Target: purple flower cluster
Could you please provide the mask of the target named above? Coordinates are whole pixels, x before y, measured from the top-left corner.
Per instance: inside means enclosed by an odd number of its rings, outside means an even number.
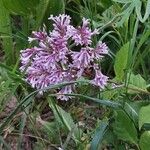
[[[103,59],[104,55],[108,54],[108,48],[105,43],[99,42],[97,44],[94,48],[91,46],[92,42],[92,36],[98,34],[97,30],[92,31],[89,27],[89,20],[84,18],[83,18],[82,22],[82,26],[75,28],[70,24],[71,20],[70,16],[64,14],[57,16],[50,16],[49,19],[53,21],[53,30],[47,35],[46,31],[32,32],[33,37],[29,37],[29,43],[34,41],[37,43],[35,47],[29,48],[21,51],[21,65],[20,70],[25,73],[26,77],[26,81],[34,88],[39,89],[45,88],[48,86],[61,83],[67,81],[75,81],[81,78],[89,76],[87,75],[85,76],[87,70],[93,67],[93,71],[89,73],[94,74],[95,77],[91,79],[91,84],[97,86],[102,89],[107,85],[108,77],[102,74],[101,70],[98,65],[98,60]],[[58,94],[57,98],[63,100],[67,100],[71,97],[63,95],[65,94],[69,94],[73,93],[75,89],[75,85],[68,85],[58,90]],[[80,49],[77,47],[81,47]]]

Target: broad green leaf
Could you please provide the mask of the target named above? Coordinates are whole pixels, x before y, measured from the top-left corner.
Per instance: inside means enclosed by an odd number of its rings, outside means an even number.
[[[146,106],[145,106],[140,109],[139,116],[139,128],[140,130],[142,126],[146,123],[150,123],[150,105]]]
[[[128,92],[131,93],[139,93],[144,92],[142,93],[147,92],[149,92],[147,90],[147,86],[146,82],[142,77],[140,74],[134,75],[133,73],[129,73],[128,72],[127,77],[128,89],[129,87]]]
[[[129,42],[127,43],[121,47],[121,48],[116,55],[116,57],[114,67],[116,78],[115,76],[116,80],[121,81],[123,80],[124,76],[124,72],[127,66],[128,57],[129,47]]]
[[[115,121],[113,125],[114,131],[114,132],[117,136],[120,139],[124,141],[127,141],[131,143],[137,144],[137,131],[135,127],[133,122],[124,111],[120,110],[116,111],[115,117]]]
[[[141,149],[142,150],[149,150],[150,148],[150,131],[146,131],[141,135],[139,144]]]
[[[149,103],[150,105],[149,101],[144,100],[142,101],[134,101],[128,104],[135,110],[135,111],[138,115],[138,121],[139,119],[139,113],[141,108],[148,105]]]
[[[107,121],[103,121],[99,124],[101,125],[96,129],[95,133],[91,142],[91,148],[89,149],[94,150],[98,150],[100,148],[100,144],[102,143],[104,136],[107,130],[108,124],[108,122]]]

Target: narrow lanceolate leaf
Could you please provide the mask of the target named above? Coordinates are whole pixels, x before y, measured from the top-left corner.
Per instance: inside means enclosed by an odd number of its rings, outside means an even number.
[[[140,109],[139,116],[139,129],[141,129],[141,127],[145,124],[149,123],[150,125],[150,105],[146,106],[145,106]]]
[[[132,0],[113,0],[114,2],[125,3],[123,4],[130,3],[132,2]]]
[[[115,77],[117,81],[122,81],[124,77],[125,73],[125,70],[127,66],[128,56],[129,46],[129,42],[127,43],[121,47],[121,48],[116,55],[116,58],[114,68],[116,76],[117,77]]]
[[[102,121],[104,122],[101,122],[99,127],[96,129],[95,133],[91,142],[91,146],[90,150],[96,150],[100,149],[101,144],[103,140],[105,134],[107,130],[108,124],[108,122],[106,121]]]
[[[125,112],[129,115],[136,126],[138,126],[138,114],[135,108],[129,104],[130,103],[125,102],[124,107]]]
[[[138,138],[137,137],[137,131],[135,127],[133,122],[125,112],[121,110],[117,110],[119,111],[116,111],[115,117],[115,121],[113,125],[114,131],[114,132],[118,138],[119,139],[124,140],[122,141],[127,141],[131,143],[133,143],[137,145]]]
[[[0,36],[8,36],[8,38],[2,38],[2,47],[5,53],[5,59],[7,64],[9,65],[13,63],[14,61],[14,57],[13,48],[12,50],[13,46],[13,42],[11,36],[12,38],[12,34],[10,21],[10,17],[8,12],[5,8],[3,4],[2,0],[0,0]]]
[[[141,135],[139,144],[141,149],[142,150],[149,150],[150,148],[150,131],[146,131]]]
[[[108,100],[103,100],[96,98],[95,98],[81,94],[66,94],[64,95],[79,97],[80,98],[84,98],[84,100],[91,100],[92,101],[100,104],[106,106],[117,109],[120,108],[122,108],[120,103],[118,102],[116,102]]]

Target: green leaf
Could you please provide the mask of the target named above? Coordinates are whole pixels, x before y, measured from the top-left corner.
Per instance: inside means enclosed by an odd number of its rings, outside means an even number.
[[[125,111],[128,115],[129,117],[130,115],[130,117],[136,126],[138,127],[138,113],[135,108],[136,107],[134,107],[130,104],[126,102],[124,103],[124,107],[123,107]]]
[[[38,29],[43,22],[45,23],[43,24],[47,24],[46,25],[50,23],[51,22],[47,19],[51,16],[49,15],[57,15],[61,13],[64,13],[65,9],[65,5],[64,0],[40,0],[40,2],[36,10],[36,28]]]
[[[52,141],[57,141],[57,140],[59,137],[58,128],[56,128],[56,122],[54,121],[50,121],[50,122],[42,120],[41,117],[37,117],[36,120],[38,124],[39,122],[42,126],[41,131],[45,133],[48,137],[49,140]]]
[[[115,2],[127,4],[125,3],[131,3],[133,1],[131,0],[112,0]]]
[[[149,150],[150,148],[150,131],[146,131],[141,135],[139,144],[141,149],[142,150]]]
[[[143,123],[145,124],[141,127],[145,130],[148,131],[150,130],[150,123]]]
[[[122,12],[119,14],[122,15],[120,21],[116,23],[116,27],[122,27],[126,20],[127,22],[129,18],[134,9],[134,4],[132,3],[126,8],[128,9],[126,9]]]
[[[118,138],[124,141],[129,141],[127,142],[133,143],[137,145],[137,131],[135,127],[133,122],[132,121],[124,111],[121,110],[117,110],[119,111],[116,111],[115,116],[115,121],[113,125],[114,131],[115,135],[116,134]]]
[[[91,148],[89,149],[94,150],[98,150],[100,148],[100,144],[102,143],[104,136],[107,130],[108,124],[108,122],[107,121],[103,121],[99,124],[101,125],[96,129],[95,133],[91,142]]]
[[[98,103],[102,105],[117,109],[117,108],[121,108],[121,104],[118,102],[116,102],[108,100],[103,100],[96,98],[95,98],[81,94],[66,94],[64,95],[79,97],[80,98],[84,98],[84,100],[90,100],[96,103]]]
[[[49,0],[40,0],[40,2],[36,10],[36,21],[35,28],[38,29],[42,23],[43,20],[46,12],[48,8],[49,4]]]
[[[11,36],[12,38],[12,32],[11,25],[10,16],[8,12],[3,5],[3,4],[2,0],[0,0],[0,36],[8,36],[8,38],[3,38],[2,42],[0,42],[2,45],[2,47],[5,53],[5,58],[7,66],[8,65],[12,65],[10,64],[14,63],[14,52],[12,48],[13,48],[13,42]]]
[[[129,42],[125,44],[121,47],[121,48],[116,55],[116,57],[114,67],[116,77],[115,77],[117,81],[122,81],[124,77],[124,72],[127,66],[128,57],[129,47]]]
[[[150,14],[150,0],[147,1],[146,11],[144,16],[143,18],[141,14],[142,2],[140,0],[136,0],[132,2],[135,4],[135,8],[137,15],[138,18],[142,23],[146,21],[148,18]],[[143,13],[143,10],[142,11]]]
[[[148,28],[147,30],[147,27],[145,31],[140,38],[140,40],[138,44],[137,49],[139,50],[141,47],[146,41],[149,37],[150,35],[150,29]]]
[[[139,117],[140,109],[143,107],[148,105],[149,104],[150,104],[148,101],[136,101],[138,102],[133,101],[135,102],[130,103],[132,102],[128,103],[126,102],[124,103],[123,101],[124,105],[123,103],[123,108],[126,113],[126,115],[127,113],[129,117],[130,115],[130,119],[135,123],[133,124],[137,127],[135,128],[139,128]],[[148,126],[148,124],[144,124],[142,127],[143,129],[148,130],[149,127]]]
[[[64,13],[65,9],[65,4],[64,0],[48,0],[50,1],[49,5],[50,3],[49,7],[50,5],[50,10],[49,15],[50,13],[56,15],[57,15],[61,13]],[[48,11],[49,11],[49,10],[48,9]]]
[[[69,113],[68,113],[62,109],[62,108],[57,105],[54,106],[52,103],[49,103],[50,107],[53,111],[54,115],[56,119],[59,123],[63,123],[67,128],[68,130],[69,128],[69,132],[74,125],[75,127],[75,125],[72,118]]]
[[[31,0],[33,1],[29,0],[24,1],[20,0],[2,0],[5,7],[9,12],[17,15],[28,16],[33,12],[34,12],[35,7],[36,7],[39,2],[39,0]]]
[[[128,73],[127,76],[127,80],[129,89],[128,92],[131,93],[141,93],[141,92],[145,93],[149,92],[147,90],[147,86],[146,82],[142,77],[140,74],[135,75],[132,73]]]
[[[50,100],[52,99],[49,99],[49,105],[50,107],[53,111],[55,117],[58,122],[59,123],[67,128],[67,130],[72,131],[73,129],[74,133],[73,131],[73,136],[76,141],[78,141],[80,136],[80,131],[82,131],[78,129],[72,118],[70,114],[63,110],[62,108],[55,104],[56,103]]]
[[[7,118],[6,117],[4,121],[0,126],[0,134],[2,133],[4,129],[9,123],[19,110],[20,109],[24,106],[25,103],[29,103],[28,104],[32,102],[34,99],[30,97],[32,97],[40,91],[44,91],[52,89],[56,89],[66,85],[68,85],[72,84],[77,83],[77,81],[73,81],[71,82],[67,82],[54,85],[51,85],[45,88],[36,90],[37,91],[34,91],[21,100],[17,107],[10,113],[12,114],[9,114]]]
[[[127,1],[121,0],[113,0],[114,2],[118,2],[124,4],[130,3],[130,6],[128,6],[129,8],[132,4],[134,9],[135,8],[136,13],[139,20],[143,23],[147,20],[150,14],[150,0],[147,0],[147,6],[145,3],[146,7],[146,8],[144,16],[142,17],[143,10],[142,7],[143,9],[142,2],[141,0],[125,0]]]
[[[139,116],[139,128],[140,130],[142,126],[146,123],[150,123],[150,114],[149,116],[150,112],[150,105],[146,106],[145,106],[140,109]]]

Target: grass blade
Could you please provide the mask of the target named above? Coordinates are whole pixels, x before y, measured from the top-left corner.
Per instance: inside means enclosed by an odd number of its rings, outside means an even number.
[[[91,146],[90,150],[98,150],[102,141],[105,134],[107,130],[108,124],[108,122],[107,121],[103,121],[103,122],[99,124],[101,125],[97,128],[95,133],[91,142]]]

